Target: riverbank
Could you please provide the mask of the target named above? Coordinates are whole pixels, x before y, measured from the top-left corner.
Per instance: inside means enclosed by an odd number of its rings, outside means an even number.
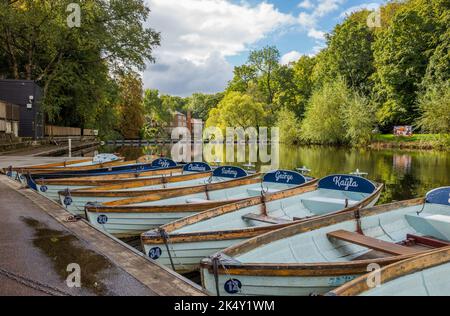
[[[375,149],[408,149],[431,150],[442,150],[446,151],[450,150],[450,135],[424,134],[418,134],[410,137],[396,136],[389,134],[384,135],[376,135],[373,139],[369,147]]]

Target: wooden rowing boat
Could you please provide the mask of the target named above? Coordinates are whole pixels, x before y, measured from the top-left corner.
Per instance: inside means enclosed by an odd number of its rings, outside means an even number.
[[[264,181],[260,173],[248,176],[246,172],[240,168],[226,166],[215,169],[216,176],[224,178],[230,177],[229,181],[188,187],[172,188],[157,190],[148,195],[105,203],[101,205],[92,205],[86,206],[86,216],[93,225],[118,237],[137,236],[144,232],[181,218],[196,214],[212,208],[235,203],[251,197],[261,196],[263,190],[273,193],[304,185],[308,182],[302,175],[288,171],[283,171],[287,174],[295,175],[295,181],[280,180],[272,182]]]
[[[425,198],[403,201],[367,209],[360,209],[303,222],[268,233],[231,247],[219,253],[202,260],[201,267],[202,283],[208,292],[221,295],[295,295],[324,294],[366,273],[374,264],[384,266],[413,257],[436,248],[449,245],[450,237],[450,187],[430,191]]]
[[[7,168],[3,168],[2,172],[11,178],[15,178],[19,179],[20,174],[24,174],[36,172],[43,172],[64,171],[71,170],[95,168],[99,168],[99,166],[111,166],[119,164],[124,162],[124,159],[113,154],[99,154],[92,158],[74,160],[52,163],[48,164],[28,166],[16,167],[11,166]]]
[[[161,159],[156,159],[150,164],[130,164],[125,167],[116,167],[104,169],[100,169],[92,170],[95,176],[84,176],[92,173],[84,174],[77,174],[75,178],[55,178],[51,179],[43,178],[34,178],[34,176],[26,175],[28,186],[50,199],[59,202],[59,191],[73,190],[101,185],[105,185],[114,184],[122,181],[129,182],[138,181],[141,179],[146,179],[166,175],[180,174],[183,168],[177,165],[174,161],[164,158],[164,162],[168,162],[168,168],[160,168]]]
[[[450,247],[446,247],[429,253],[401,261],[372,272],[358,278],[328,293],[327,296],[450,296]]]
[[[292,190],[280,192],[264,197],[258,197],[231,205],[227,205],[198,214],[167,224],[158,229],[144,233],[141,237],[144,252],[153,259],[180,272],[188,272],[199,268],[200,261],[204,258],[238,243],[259,235],[309,219],[329,214],[373,206],[377,202],[383,187],[363,178],[343,175],[339,176],[334,175],[320,180],[317,185],[297,188]],[[352,183],[358,184],[358,188],[353,188],[345,186],[330,186],[330,179],[341,176],[341,181],[346,177],[352,177]],[[170,240],[170,248],[165,245],[166,240]],[[353,191],[359,188],[359,192]]]
[[[94,187],[87,189],[71,190],[69,189],[59,192],[59,199],[61,204],[65,206],[67,210],[73,214],[80,215],[84,215],[84,207],[88,204],[104,203],[141,196],[150,195],[154,193],[160,192],[161,189],[183,187],[187,187],[227,181],[231,179],[220,177],[220,169],[213,172],[208,164],[195,162],[187,164],[183,167],[182,174],[168,177],[159,177],[118,182],[114,184],[106,186]]]

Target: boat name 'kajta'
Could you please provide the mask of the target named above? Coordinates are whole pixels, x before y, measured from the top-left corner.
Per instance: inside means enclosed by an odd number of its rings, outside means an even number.
[[[290,183],[293,179],[293,175],[285,173],[285,172],[278,171],[275,175],[276,182],[279,182],[279,180],[283,180],[287,183]]]
[[[341,176],[337,176],[333,178],[333,181],[339,188],[344,187],[346,191],[347,190],[350,188],[356,188],[358,187],[358,183],[352,178],[344,178],[343,180]]]

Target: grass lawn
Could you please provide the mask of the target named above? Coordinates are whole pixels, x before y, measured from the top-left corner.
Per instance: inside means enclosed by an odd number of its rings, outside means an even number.
[[[410,137],[396,136],[392,134],[384,134],[382,135],[375,135],[373,139],[374,142],[403,142],[407,143],[408,142],[426,142],[435,141],[439,136],[439,134],[416,134]]]

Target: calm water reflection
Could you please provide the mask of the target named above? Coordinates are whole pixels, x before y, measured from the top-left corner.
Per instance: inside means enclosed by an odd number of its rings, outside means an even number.
[[[328,147],[298,147],[282,146],[280,150],[280,169],[294,169],[305,165],[312,170],[312,176],[321,177],[334,173],[348,173],[358,169],[369,173],[369,178],[378,182],[386,183],[385,189],[381,198],[380,203],[420,197],[433,188],[450,185],[450,152],[424,151],[376,150]],[[170,148],[144,147],[123,147],[119,148],[103,148],[102,151],[116,151],[130,159],[135,159],[146,153],[162,153],[166,156],[170,154]]]

